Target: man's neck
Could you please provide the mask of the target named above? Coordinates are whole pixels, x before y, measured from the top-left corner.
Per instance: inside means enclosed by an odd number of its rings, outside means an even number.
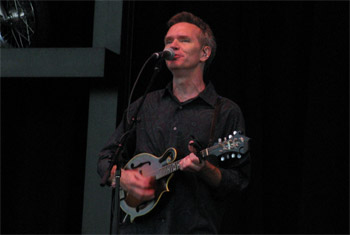
[[[180,102],[184,102],[190,99],[194,98],[199,95],[199,93],[203,91],[205,88],[205,84],[203,80],[203,73],[201,72],[199,73],[184,73],[182,74],[178,73],[174,73],[173,82],[173,93],[177,98]]]

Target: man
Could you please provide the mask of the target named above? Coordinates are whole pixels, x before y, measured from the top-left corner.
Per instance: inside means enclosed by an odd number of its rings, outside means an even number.
[[[244,122],[242,114],[238,106],[233,102],[223,97],[218,96],[211,83],[205,84],[203,77],[205,67],[214,57],[216,46],[213,34],[209,26],[199,18],[188,12],[181,12],[170,19],[168,23],[169,29],[164,39],[165,47],[173,49],[175,53],[174,60],[166,60],[166,65],[173,75],[173,79],[166,89],[155,91],[148,94],[138,115],[136,127],[123,158],[124,163],[139,153],[150,153],[160,157],[167,148],[174,147],[177,151],[177,159],[181,159],[179,165],[180,169],[169,182],[170,191],[163,195],[154,209],[146,215],[136,218],[132,223],[128,220],[120,225],[120,233],[215,233],[219,232],[222,215],[227,202],[226,197],[231,193],[240,191],[248,185],[248,178],[239,167],[219,167],[216,161],[201,160],[194,154],[195,150],[193,143],[207,148],[210,139],[228,136],[235,130],[244,131]],[[123,170],[120,181],[122,189],[140,201],[145,201],[153,200],[155,196],[154,178],[145,176],[137,170]],[[109,160],[115,151],[119,139],[129,121],[124,114],[124,119],[112,136],[109,142],[99,155],[98,174],[103,175],[107,169]],[[130,107],[130,113],[133,114],[140,100],[136,100]],[[111,181],[115,172],[115,167],[111,173]],[[212,137],[210,129],[215,127]],[[218,115],[214,118],[216,111]]]

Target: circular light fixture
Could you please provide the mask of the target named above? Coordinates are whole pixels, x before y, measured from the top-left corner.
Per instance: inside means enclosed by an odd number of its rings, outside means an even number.
[[[23,48],[31,46],[32,41],[36,28],[35,16],[35,12],[32,1],[4,0],[6,1],[1,1],[0,10],[0,21],[1,25],[0,32],[0,47],[3,48],[10,47]]]

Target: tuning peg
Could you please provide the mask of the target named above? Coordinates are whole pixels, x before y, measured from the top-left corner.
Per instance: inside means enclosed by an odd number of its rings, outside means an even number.
[[[218,143],[221,143],[222,141],[222,139],[220,138],[218,138]]]
[[[241,154],[237,154],[237,158],[240,159],[241,158]]]
[[[231,155],[231,158],[235,158],[235,154],[233,152]]]
[[[220,160],[223,162],[225,160],[224,156],[221,156]]]
[[[236,135],[237,133],[237,131],[233,131],[233,135]]]
[[[228,153],[226,156],[227,159],[230,159],[230,155]]]
[[[227,140],[227,138],[225,136],[224,139],[225,143]]]
[[[229,135],[229,139],[232,139],[234,137],[231,135]]]

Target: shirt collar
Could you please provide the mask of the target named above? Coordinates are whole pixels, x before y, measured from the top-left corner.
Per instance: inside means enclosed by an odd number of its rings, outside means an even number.
[[[197,98],[201,98],[203,100],[207,103],[214,108],[218,97],[218,94],[217,94],[213,85],[211,82],[208,82],[208,83],[203,91],[199,94]],[[173,95],[172,88],[172,82],[169,82],[166,87],[167,88],[163,89],[162,97],[164,97],[166,95],[174,96]]]

